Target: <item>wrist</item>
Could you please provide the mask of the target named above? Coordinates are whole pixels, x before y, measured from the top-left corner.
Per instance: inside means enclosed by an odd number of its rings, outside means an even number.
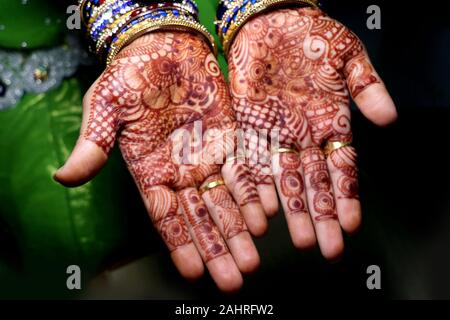
[[[306,7],[318,7],[318,0],[221,0],[217,11],[216,30],[218,34],[224,50],[225,56],[228,56],[231,46],[238,32],[249,20],[257,15],[270,10],[287,6]]]
[[[151,45],[155,38],[153,38],[154,36],[159,37],[163,37],[168,36],[174,40],[173,45],[180,43],[192,45],[192,47],[197,48],[202,47],[206,51],[211,52],[210,46],[206,40],[201,36],[197,34],[187,30],[181,30],[177,31],[169,30],[161,30],[153,32],[144,34],[131,41],[125,46],[124,46],[120,52],[116,57],[116,59],[121,59],[123,55],[130,56],[130,51],[136,53],[131,55],[140,55],[142,52],[142,48]],[[155,51],[159,51],[158,47],[155,47]]]
[[[146,4],[132,0],[106,0],[100,5],[98,0],[80,0],[80,11],[90,39],[92,40],[92,48],[100,59],[109,64],[123,47],[128,45],[138,38],[147,33],[157,31],[187,31],[199,34],[205,38],[213,50],[216,50],[214,39],[204,26],[198,22],[198,9],[194,0],[172,0],[153,2]]]

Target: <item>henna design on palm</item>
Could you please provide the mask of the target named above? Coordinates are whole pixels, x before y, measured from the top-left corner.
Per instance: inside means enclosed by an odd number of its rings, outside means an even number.
[[[178,37],[173,34],[151,34],[147,38],[138,40],[129,48],[122,51],[116,59],[100,78],[91,99],[91,111],[85,134],[85,138],[94,142],[108,154],[113,146],[116,132],[120,132],[119,141],[122,154],[142,192],[147,198],[153,220],[169,246],[173,251],[179,245],[184,245],[189,237],[185,234],[187,229],[179,218],[176,197],[171,190],[162,190],[160,186],[164,186],[178,190],[199,184],[211,174],[218,172],[219,166],[208,160],[212,155],[210,146],[217,143],[220,138],[229,139],[223,142],[224,148],[233,146],[234,117],[229,105],[226,87],[221,77],[220,70],[212,54],[201,40],[191,35]],[[198,151],[203,158],[198,165],[186,165],[173,163],[172,152],[178,142],[170,135],[177,129],[182,128],[191,132],[193,128],[193,122],[201,120],[205,130],[216,128],[221,132],[221,137],[205,143],[204,149]],[[195,231],[197,236],[209,229],[206,221],[201,227],[195,225]],[[224,149],[219,151],[224,154],[228,151]]]
[[[395,108],[380,79],[372,66],[362,43],[354,33],[318,9],[312,8],[280,9],[258,15],[246,23],[238,33],[229,53],[230,88],[238,122],[246,132],[255,132],[246,136],[245,145],[251,173],[257,185],[273,185],[272,172],[288,220],[297,219],[298,224],[290,223],[291,235],[304,231],[294,229],[299,226],[304,227],[311,223],[299,216],[295,218],[291,213],[310,211],[314,224],[325,222],[334,224],[338,216],[337,207],[345,207],[340,201],[351,201],[358,198],[356,154],[353,148],[347,147],[333,152],[329,160],[325,159],[322,149],[327,141],[348,142],[352,140],[350,121],[349,99],[350,93],[366,115],[373,118],[367,97],[363,95],[372,86],[378,95],[384,99],[382,107],[391,112],[391,119],[395,114]],[[256,158],[263,159],[270,158],[270,150],[275,147],[297,149],[301,154],[281,154],[274,156],[275,166],[269,161],[251,161]],[[269,134],[262,137],[255,133],[266,130],[279,132],[276,142]],[[265,197],[260,194],[263,203]],[[375,97],[372,91],[370,98]],[[305,192],[308,199],[305,203]]]

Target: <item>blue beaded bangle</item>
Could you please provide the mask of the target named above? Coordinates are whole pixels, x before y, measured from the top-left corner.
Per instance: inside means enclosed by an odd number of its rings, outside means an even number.
[[[249,8],[258,2],[260,0],[244,0],[241,5],[237,5],[232,8],[232,10],[229,10],[229,14],[225,17],[225,23],[219,31],[217,32],[221,35],[227,34],[229,25],[234,22],[238,19],[240,13],[242,14],[246,12],[248,8]]]
[[[147,12],[142,15],[137,16],[124,27],[115,35],[113,37],[109,46],[109,50],[115,46],[116,42],[120,39],[121,35],[125,33],[129,30],[136,25],[144,22],[147,20],[154,20],[163,19],[168,17],[169,13],[176,17],[182,17],[187,20],[198,21],[190,15],[183,12],[183,13],[176,9],[170,9],[166,10],[160,9],[155,10],[157,11]]]
[[[137,16],[136,18],[131,21],[123,28],[112,38],[111,45],[113,45],[120,37],[120,35],[128,31],[131,27],[148,19],[154,20],[163,18],[167,17],[169,12],[172,13],[173,16],[178,17],[181,15],[180,11],[175,9],[171,9],[167,10],[157,9],[156,11],[150,12],[146,12],[145,14]],[[190,18],[190,15],[186,17]]]
[[[102,32],[106,29],[116,20],[120,18],[115,16],[118,14],[124,14],[140,6],[135,1],[129,1],[119,1],[115,3],[106,11],[100,14],[97,18],[91,25],[90,36],[95,43],[99,38]],[[189,0],[177,1],[172,0],[167,4],[172,3],[176,3],[180,5],[185,7],[186,11],[192,14],[197,18],[198,14],[198,7],[193,1]]]
[[[100,15],[93,23],[90,31],[90,35],[93,41],[96,42],[102,32],[114,22],[114,20],[120,18],[115,16],[120,13],[122,15],[140,6],[133,1],[128,1],[126,2],[117,2],[110,8],[105,12]]]
[[[87,26],[87,22],[91,16],[93,12],[93,10],[101,5],[106,1],[104,0],[85,0],[83,3],[83,0],[80,0],[80,12],[81,10],[80,14],[82,15],[82,19]]]
[[[87,34],[92,42],[90,45],[91,49],[101,58],[110,56],[110,52],[116,54],[127,39],[140,29],[145,27],[145,23],[156,24],[164,23],[166,18],[169,23],[173,23],[171,19],[179,20],[180,25],[189,27],[190,26],[202,33],[210,40],[207,31],[198,26],[198,7],[195,0],[79,0],[79,6],[83,22],[87,29]],[[186,21],[187,25],[181,22]]]

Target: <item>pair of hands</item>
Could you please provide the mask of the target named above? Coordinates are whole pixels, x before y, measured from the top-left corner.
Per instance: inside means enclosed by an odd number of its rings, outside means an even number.
[[[170,250],[173,261],[182,275],[191,280],[203,275],[205,265],[219,288],[224,291],[234,291],[242,286],[242,274],[254,271],[261,262],[250,234],[261,237],[267,229],[267,219],[278,212],[277,193],[280,198],[294,245],[302,249],[313,247],[318,242],[323,255],[330,260],[336,259],[343,251],[342,227],[346,232],[354,232],[360,224],[361,214],[357,191],[356,153],[352,147],[341,148],[325,158],[321,148],[328,141],[351,141],[349,92],[363,113],[376,124],[385,125],[396,119],[395,106],[380,79],[374,70],[359,39],[346,28],[317,9],[302,8],[278,10],[252,18],[239,32],[229,54],[230,90],[225,82],[216,59],[205,42],[197,36],[186,32],[157,32],[144,35],[123,49],[88,91],[83,102],[83,118],[80,137],[66,164],[55,173],[55,179],[64,185],[75,186],[90,180],[103,166],[114,143],[118,140],[122,154],[137,184],[152,221]],[[246,161],[221,162],[237,150],[244,150]],[[222,178],[226,183],[201,194],[199,189]],[[298,153],[273,153],[274,147],[296,149]],[[243,144],[236,138],[239,128],[242,132]]]

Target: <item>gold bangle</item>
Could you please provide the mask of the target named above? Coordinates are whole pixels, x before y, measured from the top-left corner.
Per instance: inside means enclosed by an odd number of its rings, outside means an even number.
[[[231,23],[226,34],[222,35],[222,42],[225,55],[227,57],[232,43],[237,33],[244,24],[254,15],[275,7],[285,5],[291,5],[295,4],[300,5],[300,4],[318,7],[318,0],[263,0],[253,4],[249,3],[250,7],[246,11],[242,13],[238,11],[239,16],[237,20],[232,22]]]
[[[225,185],[225,184],[224,180],[220,179],[221,180],[217,180],[210,182],[204,186],[199,189],[199,194],[201,195],[210,190],[219,186],[221,186]]]
[[[194,31],[204,37],[207,41],[215,55],[217,55],[217,47],[214,38],[204,26],[197,22],[171,16],[167,17],[167,18],[155,20],[145,20],[142,24],[138,24],[129,30],[120,38],[115,46],[111,48],[106,60],[106,64],[109,65],[122,48],[143,34],[159,30],[180,31]]]
[[[86,3],[87,0],[80,0],[78,4],[78,7],[80,15],[81,22],[82,22],[85,27],[87,25],[85,20],[84,19],[83,8],[85,7]]]

